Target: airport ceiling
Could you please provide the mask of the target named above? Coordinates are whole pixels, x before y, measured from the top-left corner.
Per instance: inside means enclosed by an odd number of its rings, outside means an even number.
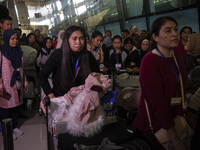
[[[26,6],[35,6],[42,7],[49,1],[51,0],[15,0],[15,2],[22,1],[24,1],[26,4]]]

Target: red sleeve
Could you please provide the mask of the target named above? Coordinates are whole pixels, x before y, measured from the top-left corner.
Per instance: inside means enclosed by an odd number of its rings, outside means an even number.
[[[56,48],[58,41],[55,41],[54,44],[54,48]]]

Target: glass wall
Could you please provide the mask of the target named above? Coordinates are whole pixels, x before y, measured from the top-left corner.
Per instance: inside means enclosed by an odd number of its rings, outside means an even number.
[[[186,25],[191,26],[195,32],[199,32],[198,5],[198,0],[53,0],[48,3],[49,7],[48,9],[51,14],[46,16],[51,22],[51,33],[57,34],[60,29],[65,29],[71,25],[79,25],[85,28],[89,36],[95,30],[100,30],[104,35],[106,30],[111,30],[113,35],[117,34],[121,35],[121,30],[126,29],[130,29],[131,25],[136,25],[140,31],[149,29],[152,23],[155,18],[168,15],[174,17],[178,22],[180,28]]]
[[[147,30],[146,22],[144,17],[141,18],[131,19],[125,22],[124,23],[124,29],[126,29],[130,30],[131,27],[135,25],[135,27],[136,25],[139,31],[143,30]]]
[[[125,2],[124,9],[125,15],[127,18],[130,17],[139,16],[143,14],[144,13],[143,10],[143,0],[126,0]]]
[[[176,8],[181,8],[187,6],[192,5],[198,2],[198,0],[149,0],[150,8],[150,9],[152,13],[155,12],[159,12],[169,10]]]
[[[185,26],[190,26],[193,30],[193,32],[195,32],[199,33],[199,29],[198,16],[198,9],[196,8],[191,9],[183,10],[179,11],[170,13],[160,14],[162,15],[150,16],[149,18],[150,26],[156,18],[163,16],[171,16],[175,18],[178,24],[179,30],[179,32],[181,28]]]
[[[117,23],[106,24],[105,27],[106,30],[110,30],[112,34],[112,36],[117,35],[121,35],[121,32],[119,22],[115,22]]]

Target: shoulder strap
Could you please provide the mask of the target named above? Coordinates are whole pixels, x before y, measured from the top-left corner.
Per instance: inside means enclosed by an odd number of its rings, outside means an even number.
[[[185,99],[184,95],[183,82],[181,72],[180,73],[180,79],[181,93],[182,107],[184,110],[185,108],[185,102],[184,97]],[[175,55],[174,57],[174,53],[172,53],[172,55],[177,66],[179,68],[177,61]],[[181,69],[179,69],[179,70],[180,70]]]
[[[146,99],[144,99],[146,110],[149,123],[149,128],[150,126],[151,131],[153,131],[153,128],[150,115],[147,102],[146,103]]]

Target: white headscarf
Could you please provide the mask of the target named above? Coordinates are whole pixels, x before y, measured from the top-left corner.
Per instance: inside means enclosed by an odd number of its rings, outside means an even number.
[[[62,33],[66,31],[62,30],[60,30],[58,34],[58,40],[57,38],[58,44],[57,42],[56,49],[62,48],[61,47],[63,41],[60,36],[61,36]]]

